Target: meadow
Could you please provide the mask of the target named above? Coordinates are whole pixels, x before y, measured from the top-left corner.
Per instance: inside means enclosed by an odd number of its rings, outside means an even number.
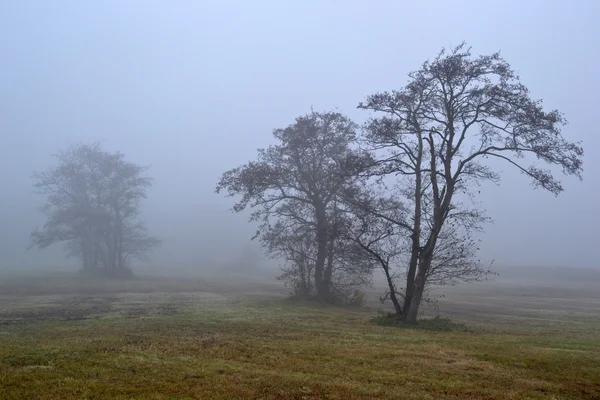
[[[592,270],[547,270],[521,269],[504,271],[494,282],[456,286],[437,291],[438,305],[427,309],[426,321],[416,326],[384,326],[376,317],[387,309],[377,301],[378,287],[371,290],[367,304],[361,308],[322,306],[290,300],[281,284],[266,276],[199,272],[186,275],[140,274],[139,279],[130,281],[91,280],[72,272],[24,271],[0,275],[0,399],[484,399],[600,399],[600,272]]]

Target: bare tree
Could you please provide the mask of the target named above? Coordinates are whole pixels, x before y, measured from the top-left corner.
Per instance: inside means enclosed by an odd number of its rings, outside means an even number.
[[[352,148],[356,140],[356,124],[341,114],[334,112],[319,113],[313,112],[296,119],[295,123],[284,129],[276,129],[273,134],[277,144],[258,151],[258,160],[226,172],[222,176],[215,191],[226,190],[229,196],[241,196],[240,200],[234,205],[233,210],[239,212],[249,207],[253,209],[250,220],[261,222],[257,234],[268,232],[273,222],[278,220],[284,227],[276,227],[279,232],[294,231],[292,235],[285,234],[284,238],[294,238],[297,232],[302,231],[302,235],[313,234],[316,251],[313,272],[316,295],[322,302],[331,300],[334,262],[328,262],[328,255],[333,257],[331,247],[334,241],[332,234],[334,227],[335,204],[337,194],[346,187],[354,184],[360,178],[349,169],[361,155]],[[273,230],[267,239],[273,239]]]
[[[91,271],[118,276],[128,272],[130,259],[144,259],[148,252],[159,244],[159,240],[149,235],[143,222],[139,220],[141,201],[146,198],[146,190],[151,184],[151,179],[143,174],[148,169],[126,161],[122,153],[106,153],[98,144],[86,145],[72,146],[56,155],[58,163],[45,171],[35,174],[36,181],[35,186],[47,199],[42,209],[48,220],[41,231],[37,229],[31,234],[32,246],[44,248],[56,243],[65,243],[66,255],[79,258],[85,271]]]
[[[486,180],[498,181],[500,177],[485,161],[493,159],[505,162],[529,177],[535,185],[558,195],[564,188],[550,170],[538,167],[532,160],[538,160],[561,169],[564,174],[581,178],[583,149],[579,144],[570,142],[562,137],[561,128],[566,122],[558,111],[544,111],[541,101],[531,99],[528,90],[499,53],[474,58],[463,43],[450,51],[442,50],[434,60],[425,62],[419,70],[410,74],[410,82],[401,90],[370,95],[358,108],[384,113],[382,117],[373,119],[368,123],[366,138],[378,156],[379,161],[372,171],[373,175],[386,176],[395,175],[406,189],[403,200],[413,205],[410,218],[401,222],[411,237],[411,248],[403,313],[408,322],[416,319],[428,276],[430,276],[437,247],[447,221],[461,216],[457,206],[461,195],[470,194],[472,186]]]

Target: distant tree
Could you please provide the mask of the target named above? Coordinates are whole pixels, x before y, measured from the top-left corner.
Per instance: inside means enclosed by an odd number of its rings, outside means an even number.
[[[497,54],[475,57],[463,44],[450,51],[443,50],[433,61],[425,62],[419,70],[410,74],[410,82],[398,91],[380,93],[369,96],[358,108],[385,114],[368,122],[365,137],[379,160],[369,173],[374,176],[396,176],[397,184],[404,189],[399,201],[406,204],[409,211],[396,225],[406,231],[410,240],[409,257],[402,313],[405,320],[412,321],[416,319],[427,281],[436,276],[435,256],[444,252],[441,243],[453,243],[443,240],[446,226],[451,221],[461,221],[459,225],[469,223],[469,217],[479,214],[461,210],[460,197],[473,194],[473,189],[483,181],[498,181],[500,177],[485,161],[491,159],[505,162],[530,178],[534,185],[558,195],[564,188],[551,172],[527,161],[533,158],[562,169],[563,173],[581,178],[583,149],[579,144],[567,141],[561,134],[561,128],[566,122],[558,111],[544,111],[541,101],[531,99],[528,91],[508,63]],[[461,266],[463,262],[457,263],[453,255],[448,262]],[[453,241],[454,233],[450,230],[447,236]],[[452,277],[436,275],[442,280]],[[458,258],[468,256],[468,251]]]
[[[277,144],[258,150],[258,160],[226,172],[222,176],[216,188],[217,193],[224,190],[231,196],[239,196],[240,200],[234,205],[233,210],[239,212],[249,207],[253,210],[250,220],[260,222],[257,236],[263,235],[262,244],[274,254],[283,255],[288,262],[292,259],[295,270],[311,271],[313,283],[306,282],[303,291],[313,284],[316,297],[322,301],[331,301],[334,293],[334,269],[341,265],[335,263],[335,244],[337,237],[335,230],[336,198],[344,188],[356,184],[359,179],[356,173],[348,167],[359,164],[355,161],[362,155],[352,148],[356,140],[357,125],[346,117],[336,112],[317,113],[313,112],[296,119],[295,123],[284,129],[276,129],[273,134]],[[307,238],[314,238],[314,254],[304,254],[307,258],[300,261],[297,249],[307,252],[313,248],[307,244]],[[309,260],[313,264],[309,267],[303,267]]]
[[[130,274],[129,263],[132,259],[144,259],[148,252],[160,244],[159,240],[149,235],[144,223],[139,219],[141,201],[146,198],[146,190],[151,184],[151,179],[143,174],[148,169],[126,161],[122,153],[109,153],[102,150],[99,144],[84,144],[70,147],[56,155],[57,164],[50,167],[45,171],[35,174],[35,186],[46,198],[46,202],[42,209],[47,219],[43,229],[36,229],[31,235],[32,247],[45,248],[56,243],[64,243],[67,255],[81,260],[84,271],[99,273],[112,276],[124,276]]]

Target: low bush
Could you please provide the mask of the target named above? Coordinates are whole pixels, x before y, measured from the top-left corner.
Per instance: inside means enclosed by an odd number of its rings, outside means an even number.
[[[374,323],[381,326],[386,326],[410,328],[432,331],[447,332],[456,331],[465,332],[469,330],[468,326],[464,324],[455,322],[448,318],[441,317],[437,316],[432,318],[426,318],[420,319],[415,322],[409,323],[392,313],[380,313],[373,320]]]

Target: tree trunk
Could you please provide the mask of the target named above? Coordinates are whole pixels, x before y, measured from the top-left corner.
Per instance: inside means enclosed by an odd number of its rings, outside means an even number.
[[[333,209],[332,220],[328,222],[328,227],[327,231],[328,235],[327,262],[324,272],[324,280],[323,284],[327,286],[327,291],[328,301],[334,300],[332,295],[333,285],[332,281],[333,271],[335,259],[335,241],[337,237],[337,199],[334,199],[333,204]]]
[[[327,253],[327,244],[322,242],[322,240],[317,239],[317,255],[315,265],[315,272],[314,270],[315,278],[315,287],[318,300],[324,300],[326,296],[324,285],[324,278],[323,274]]]
[[[411,259],[410,257],[409,268],[407,274],[406,283],[406,287],[404,303],[402,308],[406,314],[411,306],[411,301],[412,301],[415,289],[415,284],[417,269],[419,258],[420,246],[420,242],[419,238],[416,233],[413,233],[412,238]],[[415,221],[415,230],[420,229],[420,223]],[[420,211],[418,217],[420,220]]]
[[[421,248],[421,229],[422,207],[422,163],[424,148],[424,144],[418,123],[414,120],[414,125],[417,129],[417,133],[418,145],[415,169],[414,208],[414,218],[413,231],[411,237],[412,242],[411,251],[411,256],[406,281],[406,289],[403,308],[404,313],[408,313],[411,307],[411,303],[414,296],[416,275]]]
[[[395,285],[391,276],[389,272],[389,264],[388,266],[384,266],[384,270],[390,292],[390,298],[393,304],[395,311],[396,316],[400,319],[403,315],[403,310],[396,294],[396,290]]]
[[[435,224],[426,244],[424,251],[422,251],[418,261],[418,267],[416,277],[414,283],[414,290],[409,309],[405,310],[407,322],[416,322],[426,283],[427,273],[433,261],[434,251],[442,224],[442,221],[437,224]]]
[[[451,173],[452,147],[448,145],[446,151],[446,158],[444,162],[444,170],[446,181],[446,186],[440,192],[437,179],[436,156],[436,150],[434,146],[433,132],[429,132],[430,170],[429,177],[431,184],[434,208],[433,211],[433,226],[426,243],[423,249],[419,248],[418,268],[414,284],[412,296],[406,296],[411,299],[409,308],[405,310],[407,322],[415,322],[417,318],[418,312],[425,288],[427,274],[432,262],[438,237],[447,216],[454,191],[454,182]],[[420,170],[417,173],[417,185],[420,183],[421,175]],[[420,192],[415,191],[415,199],[421,200]],[[421,136],[419,134],[419,146],[422,150],[423,142]],[[415,228],[418,221],[420,224],[420,218],[416,220],[417,212],[415,208]],[[417,229],[412,233],[416,235]],[[413,252],[414,250],[414,238],[413,240]]]
[[[414,284],[414,289],[410,303],[410,306],[408,310],[405,310],[406,315],[405,318],[406,322],[416,322],[425,287],[427,265],[421,258],[418,271]]]
[[[328,298],[325,300],[329,301],[333,299],[331,299],[332,280],[333,267],[334,263],[334,238],[330,236],[327,251],[327,264],[326,262],[323,278],[323,285],[327,287],[327,294]]]
[[[319,301],[325,302],[329,300],[329,284],[325,280],[324,271],[325,273],[325,265],[327,257],[328,243],[328,229],[326,217],[325,208],[320,206],[316,208],[317,230],[316,234],[317,236],[317,255],[315,265],[315,284],[317,293],[317,297]]]

